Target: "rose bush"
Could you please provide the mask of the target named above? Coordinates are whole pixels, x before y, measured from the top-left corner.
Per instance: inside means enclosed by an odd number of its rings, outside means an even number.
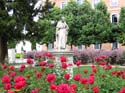
[[[40,65],[35,67],[32,65],[34,62],[35,61],[29,58],[27,60],[27,66],[23,64],[17,68],[14,66],[12,66],[5,64],[1,66],[2,72],[3,72],[0,77],[0,93],[125,93],[125,70],[120,70],[116,67],[117,68],[112,68],[112,66],[107,62],[108,56],[104,55],[98,56],[96,56],[92,59],[94,60],[93,65],[89,68],[91,69],[85,69],[82,71],[80,71],[80,68],[84,68],[84,66],[81,66],[82,61],[77,59],[76,64],[70,64],[67,62],[67,58],[64,55],[60,56],[60,62],[58,65],[55,61],[55,60],[54,56],[50,53],[46,53],[45,57],[46,57],[48,61],[43,61],[42,57],[39,56],[37,57],[39,62],[38,65]],[[66,70],[73,65],[74,72],[73,75],[69,72]],[[76,65],[75,68],[74,65],[75,65]]]

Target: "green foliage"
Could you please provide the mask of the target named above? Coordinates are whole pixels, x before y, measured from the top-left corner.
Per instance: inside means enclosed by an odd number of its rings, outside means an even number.
[[[92,9],[91,5],[90,4],[87,0],[85,0],[83,4],[81,5],[79,5],[74,1],[69,2],[67,6],[63,9],[62,10],[62,15],[64,15],[69,26],[69,31],[68,44],[80,45],[83,44],[86,46],[89,46],[90,44],[98,42],[99,43],[108,42],[110,40],[111,28],[111,24],[109,16],[109,13],[107,11],[107,7],[104,2],[100,2],[95,9]]]
[[[93,32],[94,34],[93,30],[94,32],[93,28],[94,30],[93,19],[93,14],[94,12],[91,6],[90,7],[90,3],[87,1],[86,0],[83,4],[82,6],[81,4],[79,11],[80,11],[81,21],[81,28],[82,26],[81,31],[81,37],[79,38],[80,42],[86,46],[88,46],[93,43],[94,38],[93,37]]]
[[[22,53],[18,53],[14,56],[17,58],[22,58],[23,56],[23,54]]]
[[[121,30],[125,32],[125,7],[122,7],[120,13],[120,17],[119,22],[120,28],[123,29]]]
[[[94,43],[99,42],[97,43],[101,43],[108,42],[110,37],[109,37],[111,33],[111,24],[109,14],[107,11],[107,8],[104,2],[100,2],[100,4],[99,2],[95,10],[95,12],[93,17],[94,17],[93,21],[94,27],[93,31],[94,29],[94,34],[93,32],[94,36]]]
[[[62,17],[63,15],[66,19],[66,21],[69,27],[68,42],[68,44],[73,45],[71,44],[76,45],[77,45],[79,41],[78,40],[79,36],[80,38],[80,26],[81,26],[80,22],[80,18],[78,17],[80,17],[78,9],[79,9],[79,7],[77,3],[73,1],[69,2],[67,6],[62,10],[62,15],[63,13]]]
[[[55,34],[57,21],[60,19],[61,15],[61,10],[58,8],[53,8],[49,11],[51,12],[47,14],[45,18],[40,20],[38,23],[39,26],[41,31],[40,31],[39,35],[40,33],[41,37],[44,37],[40,39],[40,41],[43,45],[45,43],[46,44],[53,43],[55,40]]]
[[[120,28],[119,24],[112,24],[112,31],[109,37],[110,37],[109,43],[110,41],[111,43],[114,42],[122,42],[122,37],[121,39],[122,31],[121,32]]]
[[[30,6],[31,0],[17,0],[13,2],[14,1],[10,2],[5,1],[7,0],[4,0],[0,1],[0,17],[1,15],[0,20],[0,36],[5,37],[8,41],[21,39],[27,39],[33,41],[33,40],[38,41],[40,38],[41,40],[41,34],[38,33],[41,31],[40,27],[38,23],[33,21],[33,17],[37,15],[39,13],[41,13],[42,19],[44,22],[44,19],[49,12],[49,9],[52,8],[53,8],[54,4],[53,4],[47,0],[46,1],[44,6],[40,6],[38,9],[34,9],[34,7],[37,2],[37,0],[32,0],[32,6],[31,4]],[[9,16],[8,14],[8,10],[9,12],[12,8],[14,12],[12,16]],[[23,34],[23,31],[25,25],[27,31],[29,31],[25,34]],[[7,10],[4,8],[7,7]],[[46,25],[45,23],[44,25]]]
[[[121,32],[122,38],[120,35],[120,40],[124,45],[125,43],[125,7],[122,7],[120,12],[120,16],[119,23],[120,29],[122,33]]]

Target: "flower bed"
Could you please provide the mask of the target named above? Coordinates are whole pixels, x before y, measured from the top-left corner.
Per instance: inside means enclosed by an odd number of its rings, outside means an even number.
[[[85,69],[81,72],[80,70],[81,60],[77,60],[75,63],[76,67],[74,69],[74,74],[75,75],[71,76],[71,73],[67,72],[67,68],[72,66],[74,64],[68,64],[67,61],[66,57],[62,55],[60,58],[60,66],[57,67],[55,63],[55,58],[50,53],[46,53],[45,57],[48,59],[48,62],[44,61],[43,60],[41,56],[38,57],[39,65],[40,66],[34,67],[31,65],[35,62],[31,59],[27,59],[27,64],[30,66],[26,67],[25,65],[22,65],[18,68],[13,67],[15,66],[10,66],[6,64],[2,65],[2,72],[0,76],[1,79],[0,84],[0,93],[125,93],[125,87],[124,89],[125,83],[124,81],[125,77],[125,70],[119,70],[118,68],[112,69],[112,66],[109,64],[107,62],[108,57],[105,55],[99,56],[95,56],[93,59],[94,63],[91,67],[91,69]]]

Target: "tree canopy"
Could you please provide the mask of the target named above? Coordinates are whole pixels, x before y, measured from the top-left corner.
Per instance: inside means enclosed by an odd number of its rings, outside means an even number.
[[[124,45],[125,43],[125,7],[122,7],[120,12],[119,25],[121,32],[120,36],[121,35],[120,37],[119,35],[119,39]]]
[[[43,34],[39,34],[41,29],[40,28],[39,23],[34,21],[34,17],[38,16],[39,18],[44,19],[49,12],[50,9],[53,8],[54,4],[53,4],[47,0],[44,2],[36,0],[0,0],[0,62],[3,63],[4,63],[4,60],[7,53],[7,43],[12,40],[13,42],[16,41],[26,39],[33,41],[40,40],[38,39],[42,37],[40,36]],[[11,15],[8,13],[12,12]]]

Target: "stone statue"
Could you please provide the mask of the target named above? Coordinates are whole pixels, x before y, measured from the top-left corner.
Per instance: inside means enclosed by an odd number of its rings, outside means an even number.
[[[66,22],[65,23],[65,18],[63,17],[62,16],[61,20],[58,21],[56,28],[56,47],[59,51],[60,50],[66,49],[67,38],[68,32],[69,27],[68,26]]]

